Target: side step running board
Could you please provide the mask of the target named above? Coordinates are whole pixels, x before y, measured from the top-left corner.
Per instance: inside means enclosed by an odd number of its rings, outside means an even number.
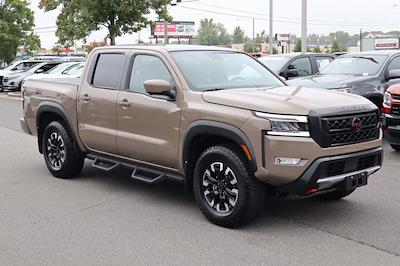
[[[178,182],[183,182],[184,184],[185,180],[183,176],[155,169],[151,169],[147,167],[136,165],[130,163],[120,162],[106,158],[100,157],[92,154],[88,154],[86,158],[93,160],[92,166],[99,169],[106,171],[111,171],[121,166],[125,167],[132,170],[131,178],[137,180],[150,184],[154,184],[165,180],[166,179]]]

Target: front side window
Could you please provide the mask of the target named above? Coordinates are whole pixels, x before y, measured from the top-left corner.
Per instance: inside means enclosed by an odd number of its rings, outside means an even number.
[[[171,55],[179,67],[191,89],[195,91],[202,91],[220,89],[255,88],[262,87],[283,86],[283,83],[258,61],[250,56],[240,53],[228,51],[179,51],[175,52],[171,52]]]
[[[92,85],[96,87],[110,89],[117,89],[120,77],[121,72],[123,68],[124,62],[124,58],[125,58],[123,54],[100,54],[97,61],[92,80]]]
[[[165,65],[161,59],[155,56],[149,55],[137,55],[134,59],[130,80],[129,85],[129,91],[141,93],[146,93],[144,86],[144,82],[148,80],[153,80],[155,79],[168,81],[172,84],[172,78],[170,73]]]
[[[299,76],[307,76],[312,75],[312,71],[311,62],[309,58],[307,57],[302,57],[304,58],[295,59],[291,64],[291,66],[294,66],[297,70],[299,74]]]

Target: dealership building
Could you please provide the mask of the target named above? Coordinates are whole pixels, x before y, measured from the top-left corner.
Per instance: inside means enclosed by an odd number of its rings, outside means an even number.
[[[376,35],[378,34],[376,34],[371,33],[363,37],[361,45],[361,50],[364,51],[380,50],[389,49],[399,49],[399,44],[400,36]]]

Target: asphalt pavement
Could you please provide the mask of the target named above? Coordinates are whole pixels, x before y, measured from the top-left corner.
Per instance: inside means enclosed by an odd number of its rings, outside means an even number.
[[[183,186],[167,182],[155,185],[149,185],[130,180],[126,172],[121,170],[109,173],[90,167],[89,161],[80,176],[72,181],[53,178],[47,170],[41,156],[38,152],[36,139],[21,132],[18,123],[21,112],[21,101],[0,97],[0,256],[2,265],[400,265],[400,154],[392,151],[389,146],[385,145],[385,163],[382,170],[370,178],[368,186],[361,188],[344,200],[336,202],[325,202],[314,199],[300,200],[273,200],[268,203],[260,218],[249,226],[234,230],[222,228],[209,223],[201,214],[191,195],[185,193]]]

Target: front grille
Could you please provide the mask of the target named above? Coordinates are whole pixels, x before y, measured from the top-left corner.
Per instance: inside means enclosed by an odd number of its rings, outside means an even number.
[[[377,113],[373,112],[373,113],[350,115],[342,116],[328,117],[322,118],[322,122],[323,130],[327,135],[329,146],[335,146],[351,144],[377,139],[379,137],[378,118]],[[358,118],[361,122],[361,127],[358,132],[353,126],[353,122]]]
[[[393,105],[392,108],[392,113],[393,115],[397,115],[400,116],[400,105]]]
[[[396,100],[400,100],[400,95],[392,94],[392,98]]]
[[[6,82],[10,79],[7,78],[3,78],[3,82]]]

